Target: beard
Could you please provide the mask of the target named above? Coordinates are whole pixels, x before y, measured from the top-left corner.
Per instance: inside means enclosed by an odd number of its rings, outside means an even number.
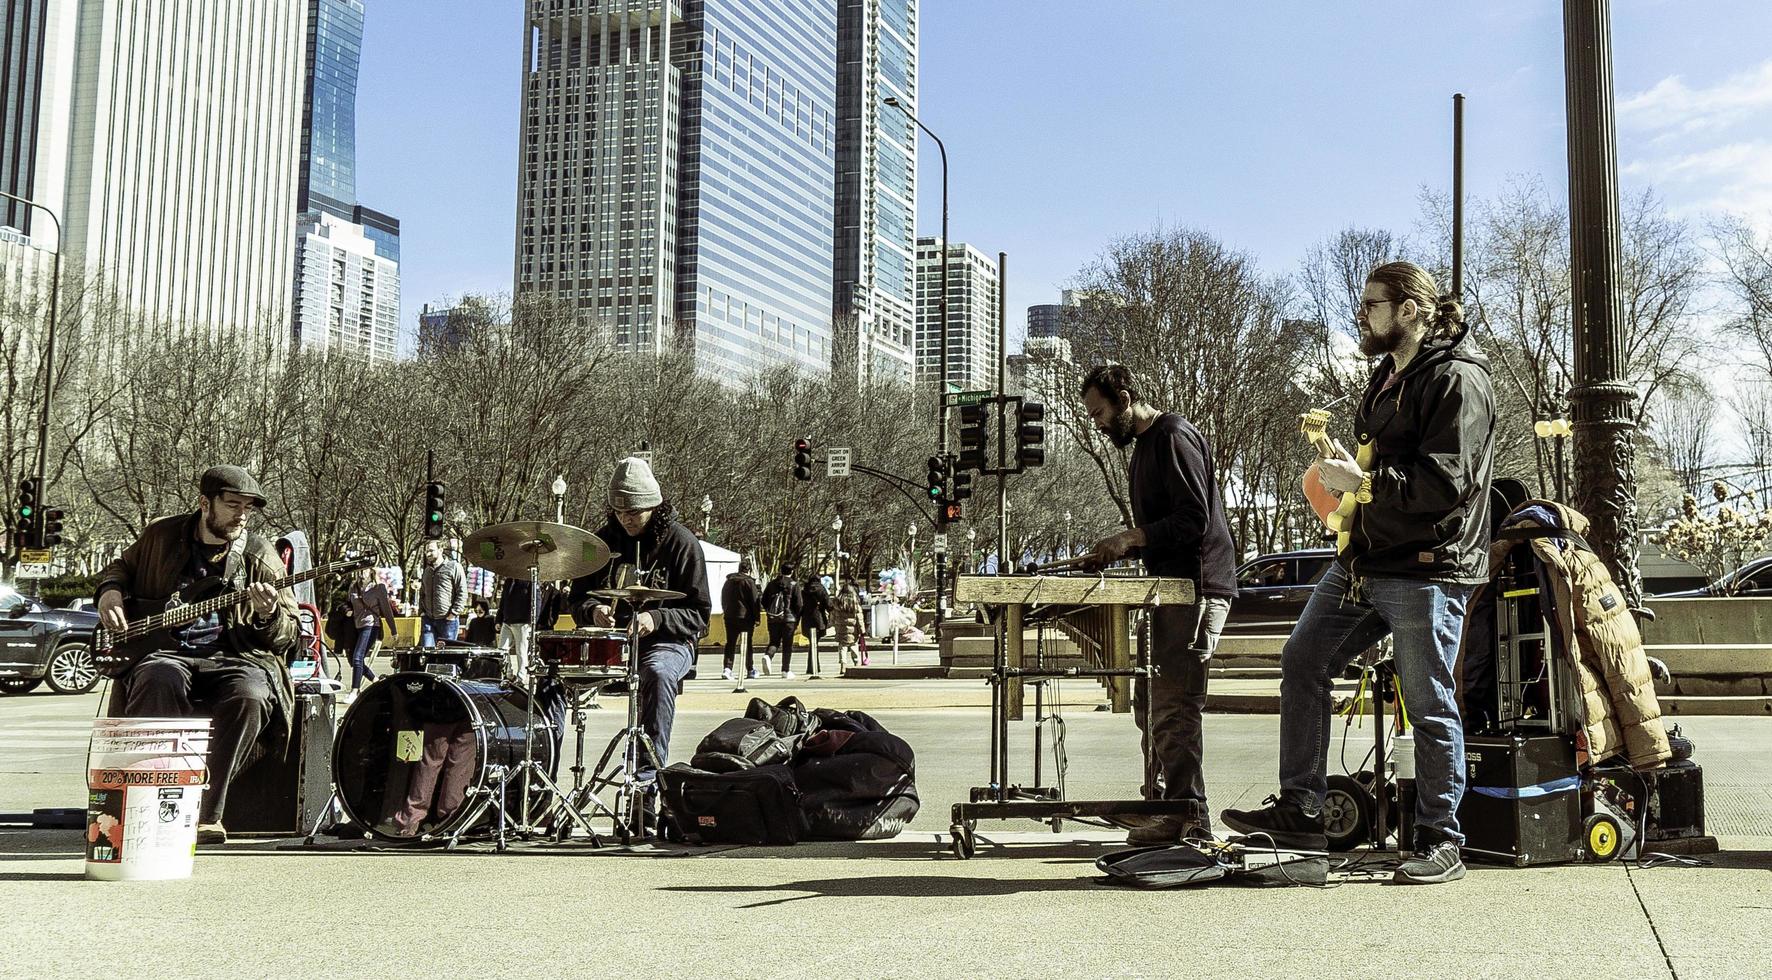
[[[1402,338],[1402,332],[1393,327],[1388,333],[1377,333],[1369,324],[1360,329],[1359,348],[1362,355],[1369,357],[1376,357],[1392,353],[1396,350]]]
[[[202,518],[206,532],[218,540],[231,542],[243,532],[243,525],[235,526],[226,525],[218,523],[213,515],[206,512]]]
[[[1116,412],[1101,429],[1104,435],[1118,448],[1124,448],[1132,444],[1136,438],[1136,431],[1130,411],[1122,409]]]

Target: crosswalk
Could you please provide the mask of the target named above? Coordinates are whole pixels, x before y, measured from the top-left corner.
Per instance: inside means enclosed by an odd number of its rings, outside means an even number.
[[[80,766],[86,754],[92,727],[91,718],[65,719],[13,719],[0,712],[0,772],[40,772]]]

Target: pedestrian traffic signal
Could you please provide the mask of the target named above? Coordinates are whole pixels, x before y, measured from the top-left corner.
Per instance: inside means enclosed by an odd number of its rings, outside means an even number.
[[[944,523],[948,523],[960,521],[963,515],[962,504],[958,502],[949,502],[944,507]]]
[[[969,498],[973,492],[974,474],[968,471],[962,470],[955,473],[952,480],[952,491],[951,496],[954,501],[961,501]]]
[[[34,477],[20,481],[16,511],[16,532],[15,536],[18,546],[22,548],[32,548],[41,547],[38,543],[38,515],[40,504],[40,482]]]
[[[1018,470],[1043,465],[1045,460],[1043,445],[1045,435],[1042,421],[1045,415],[1045,409],[1042,403],[1022,402],[1018,408],[1016,436],[1017,440],[1016,461]]]
[[[989,409],[984,403],[961,406],[959,435],[960,445],[958,464],[961,469],[983,470],[987,467],[986,450]]]
[[[948,462],[945,456],[935,455],[928,458],[927,463],[927,488],[929,496],[938,503],[947,493]]]
[[[445,537],[444,514],[446,502],[445,483],[432,481],[426,485],[426,497],[424,521],[424,536],[428,539],[441,539]]]
[[[64,510],[54,507],[45,507],[40,512],[38,539],[38,546],[42,548],[52,548],[62,543],[63,539],[62,535],[64,516]]]
[[[796,440],[793,467],[793,475],[795,479],[809,482],[812,478],[812,453],[810,441],[804,438]]]

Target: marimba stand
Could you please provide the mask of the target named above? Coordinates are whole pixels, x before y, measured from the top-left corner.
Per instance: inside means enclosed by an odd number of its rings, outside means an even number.
[[[989,785],[971,788],[969,802],[953,804],[950,843],[953,855],[964,860],[974,856],[977,820],[1029,819],[1058,826],[1065,819],[1137,815],[1191,814],[1196,804],[1182,800],[1065,800],[1058,788],[1011,786],[1008,759],[1008,722],[1023,719],[1025,682],[1060,678],[1096,678],[1107,682],[1113,712],[1123,713],[1133,709],[1133,679],[1153,676],[1148,643],[1134,656],[1130,627],[1132,610],[1172,604],[1191,605],[1197,601],[1194,581],[1176,578],[1065,575],[961,576],[954,585],[956,602],[976,602],[994,608],[997,633],[992,671],[991,772]],[[1095,638],[1102,666],[1091,668],[1026,667],[1023,628],[1031,615],[1048,606],[1100,608],[1106,619]],[[1150,697],[1140,706],[1148,729]],[[1146,771],[1151,765],[1146,738]]]

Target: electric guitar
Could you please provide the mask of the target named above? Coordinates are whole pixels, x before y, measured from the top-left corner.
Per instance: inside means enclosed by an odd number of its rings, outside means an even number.
[[[96,668],[102,676],[114,678],[123,675],[137,662],[152,653],[177,650],[177,643],[169,632],[216,612],[248,602],[249,591],[245,589],[221,592],[229,583],[222,577],[200,580],[189,597],[176,592],[161,600],[125,599],[125,614],[129,624],[123,631],[116,631],[100,627],[96,629],[92,645],[92,654]],[[374,562],[374,555],[364,555],[333,562],[268,582],[278,590],[330,574],[346,572],[369,566]]]
[[[1349,541],[1353,516],[1358,503],[1370,503],[1370,494],[1363,500],[1356,499],[1362,494],[1352,492],[1339,494],[1323,485],[1318,462],[1334,457],[1334,447],[1326,429],[1332,416],[1326,410],[1314,409],[1300,415],[1300,430],[1318,454],[1318,458],[1307,470],[1303,478],[1303,492],[1314,511],[1327,528],[1337,534],[1337,552],[1344,549]],[[1356,452],[1356,462],[1363,471],[1370,469],[1375,452],[1371,443],[1362,441]]]

